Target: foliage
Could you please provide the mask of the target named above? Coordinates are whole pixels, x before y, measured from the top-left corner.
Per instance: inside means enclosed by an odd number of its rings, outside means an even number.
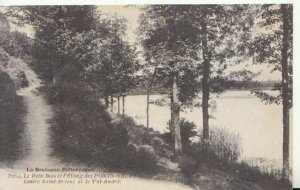
[[[255,17],[262,20],[257,24],[261,31],[251,35],[246,39],[250,39],[244,49],[246,49],[248,55],[252,56],[254,62],[259,64],[264,63],[271,67],[271,72],[279,71],[281,75],[281,83],[274,85],[273,91],[279,91],[278,95],[276,96],[257,90],[253,92],[254,94],[267,103],[275,103],[277,104],[282,103],[283,131],[283,167],[282,178],[288,180],[289,178],[289,145],[290,141],[289,132],[290,129],[289,112],[293,105],[293,89],[292,91],[293,83],[293,62],[292,64],[293,56],[293,5],[289,4],[276,5],[268,4],[259,7],[257,13],[256,12]],[[255,28],[255,25],[251,27]]]
[[[61,87],[55,86],[47,86],[40,89],[46,96],[50,103],[56,105],[51,123],[51,128],[52,146],[55,154],[68,161],[76,161],[88,163],[94,165],[104,165],[109,168],[116,170],[147,171],[154,171],[156,168],[157,161],[155,156],[144,149],[132,149],[129,145],[132,137],[129,135],[128,128],[133,127],[127,122],[113,122],[103,106],[86,91],[84,92],[84,86],[70,86],[69,84]],[[62,92],[58,89],[64,89]]]
[[[143,53],[146,61],[144,67],[148,70],[156,70],[156,79],[165,89],[169,89],[167,93],[171,93],[172,83],[174,75],[176,75],[179,88],[179,96],[182,105],[189,104],[191,100],[195,97],[198,91],[197,84],[197,74],[195,70],[197,59],[197,43],[199,39],[196,28],[184,17],[188,10],[188,6],[157,5],[153,5],[151,6],[147,6],[143,8],[144,13],[141,16],[139,20],[140,24],[139,28],[140,40],[144,50]]]
[[[117,158],[123,157],[119,159],[115,158],[113,159],[108,155],[111,159],[107,159],[108,165],[109,165],[116,169],[118,168],[125,169],[133,171],[142,172],[153,172],[157,171],[158,167],[157,163],[158,161],[158,150],[163,146],[157,133],[140,125],[137,125],[132,118],[124,116],[125,117],[120,117],[115,119],[113,123],[114,126],[118,126],[118,128],[126,131],[128,136],[127,135],[127,140],[128,140],[122,148],[122,150],[112,150],[113,152],[116,151],[115,154],[124,154]]]
[[[195,159],[200,163],[206,163],[212,166],[220,166],[224,164],[228,164],[233,163],[237,161],[241,153],[240,140],[239,136],[233,133],[231,133],[225,128],[217,128],[215,127],[211,129],[209,141],[207,145],[203,144],[202,135],[200,137],[200,142],[194,143],[187,149],[186,154],[191,156]]]
[[[198,82],[196,77],[198,73],[195,70],[198,60],[197,51],[198,44],[194,42],[199,41],[198,30],[185,16],[189,10],[189,6],[163,5],[151,5],[143,8],[144,13],[140,17],[140,23],[139,27],[140,41],[143,47],[143,53],[146,61],[147,67],[154,68],[161,84],[165,89],[169,89],[171,115],[171,123],[174,127],[174,150],[179,153],[182,149],[179,120],[180,109],[184,106],[188,106],[196,96],[199,89],[197,86]]]
[[[124,94],[134,85],[133,78],[133,74],[137,71],[138,67],[135,49],[128,44],[125,40],[123,40],[126,28],[126,19],[114,17],[109,19],[101,16],[101,13],[97,11],[95,6],[27,6],[25,7],[14,7],[10,9],[10,15],[18,18],[20,22],[32,25],[35,31],[35,36],[32,50],[32,54],[35,59],[34,67],[39,74],[47,83],[58,82],[58,80],[64,80],[84,82],[96,93],[100,96],[117,95]]]
[[[10,77],[14,82],[16,89],[18,89],[29,86],[28,85],[28,81],[23,70],[24,63],[21,59],[12,57],[7,53],[0,47],[0,70],[1,70],[9,74]]]
[[[28,24],[32,25],[35,31],[35,36],[32,49],[32,54],[35,59],[37,59],[40,65],[38,74],[39,73],[42,78],[48,82],[58,77],[61,73],[62,68],[67,64],[72,63],[78,72],[82,69],[82,65],[83,61],[87,61],[85,51],[76,51],[77,47],[86,48],[88,46],[83,46],[86,41],[82,41],[85,37],[95,33],[96,32],[90,31],[96,19],[94,16],[95,7],[91,6],[27,6],[25,7],[12,7],[9,12],[11,16],[17,17],[21,24]],[[76,41],[77,45],[74,49],[73,43]],[[99,30],[100,34],[103,30]],[[83,18],[82,15],[86,15]]]
[[[208,138],[209,130],[209,112],[208,114],[210,93],[220,93],[224,91],[227,78],[223,73],[235,60],[235,64],[240,62],[242,57],[236,58],[240,53],[238,49],[240,43],[239,38],[245,34],[254,20],[247,16],[247,5],[185,5],[181,6],[175,5],[152,5],[143,7],[143,13],[140,18],[140,28],[139,26],[140,41],[143,47],[143,54],[146,62],[144,67],[146,71],[155,70],[155,76],[161,84],[163,89],[166,89],[171,98],[175,98],[172,89],[174,83],[179,87],[179,93],[180,107],[191,107],[200,105],[193,101],[197,96],[200,90],[202,90],[202,96],[203,124],[205,138]],[[176,107],[172,105],[170,108]]]
[[[196,126],[193,122],[190,122],[186,120],[184,118],[180,120],[180,125],[182,141],[183,152],[184,152],[189,149],[192,143],[192,138],[193,138],[197,135]],[[169,120],[168,125],[167,129],[170,130],[162,135],[162,137],[165,141],[173,146],[174,146],[174,127],[172,127]]]
[[[0,39],[1,45],[6,52],[10,54],[9,55],[16,57],[23,57],[30,54],[31,48],[30,50],[32,41],[25,33],[22,33],[18,31],[11,31],[2,39]]]
[[[60,101],[64,99],[66,94],[61,94],[62,99],[58,99],[59,101],[54,101],[51,103],[56,103],[57,110],[55,108],[53,117],[51,121],[52,125],[51,131],[53,132],[51,136],[53,140],[52,142],[53,146],[55,152],[60,154],[65,153],[72,155],[82,156],[81,152],[86,152],[86,159],[93,152],[98,149],[102,150],[101,149],[102,146],[108,145],[105,143],[111,135],[110,125],[110,119],[109,115],[105,112],[105,108],[100,104],[87,98],[82,98],[83,93],[77,89],[80,87],[68,86],[69,87],[64,86],[64,88],[69,88],[63,92],[67,93],[68,100],[69,101]],[[55,98],[49,98],[49,96],[54,96],[56,91],[55,88],[51,89],[52,87],[46,87],[51,88],[46,91],[54,91],[54,93],[47,95],[49,99],[55,100]],[[76,96],[68,96],[69,94],[75,94],[76,91]]]
[[[10,56],[19,57],[23,57],[30,54],[30,50],[32,41],[25,33],[22,33],[18,31],[12,31],[9,22],[5,13],[0,13],[0,23],[1,21],[0,28],[0,45]]]
[[[216,159],[220,160],[220,164],[223,163],[228,163],[232,162],[237,161],[241,153],[241,145],[240,147],[241,141],[239,135],[232,133],[229,132],[227,128],[215,128],[211,130],[208,148],[208,152],[215,154],[216,158]],[[202,143],[202,140],[198,141]],[[200,143],[200,147],[203,146]]]
[[[251,166],[244,162],[237,161],[241,152],[239,145],[241,144],[238,135],[231,133],[224,128],[212,128],[208,145],[203,145],[201,140],[197,143],[193,143],[184,154],[179,159],[179,168],[186,179],[188,183],[197,184],[202,184],[204,188],[209,188],[210,186],[206,180],[204,184],[199,176],[205,176],[205,179],[214,181],[214,178],[219,178],[223,184],[225,179],[233,189],[238,189],[245,184],[242,182],[250,183],[254,183],[264,189],[290,189],[291,185],[289,181],[282,181],[278,180],[278,174],[271,172],[272,173],[261,171],[260,168]],[[212,177],[212,179],[208,178]]]
[[[282,51],[283,43],[282,45],[283,31],[283,20],[282,15],[280,11],[280,5],[270,5],[257,6],[258,11],[251,14],[256,18],[261,20],[256,25],[252,25],[252,32],[256,28],[260,28],[259,32],[253,32],[244,40],[249,40],[245,43],[246,45],[242,48],[253,60],[254,64],[266,64],[270,69],[270,73],[277,72],[282,72],[282,67],[281,63],[282,57]],[[292,97],[293,75],[293,67],[292,63],[293,55],[293,49],[292,44],[293,34],[292,27],[293,29],[292,17],[293,13],[291,5],[287,5],[288,9],[286,12],[288,15],[287,23],[288,27],[287,29],[288,35],[287,43],[288,45],[287,49],[288,63],[288,77],[289,79],[287,97],[288,95],[289,103],[290,107],[292,107]],[[269,103],[274,103],[279,104],[282,100],[282,92],[277,97],[271,94],[265,93],[259,90],[254,90],[253,93],[259,97],[263,101]],[[282,84],[277,84],[273,86],[273,91],[282,91]]]
[[[131,47],[128,43],[122,39],[122,36],[118,36],[118,33],[122,33],[124,29],[120,28],[115,28],[115,33],[113,33],[104,40],[102,45],[95,50],[97,55],[97,61],[87,67],[86,72],[87,80],[94,84],[93,88],[102,94],[102,96],[114,95],[119,96],[128,92],[134,85],[134,75],[138,68],[138,63],[136,59],[136,54],[135,49]],[[111,26],[106,27],[112,28],[116,23],[122,27],[124,21],[120,19],[116,19]]]
[[[23,130],[24,126],[23,118],[25,113],[25,107],[22,98],[16,95],[14,83],[10,78],[8,74],[4,72],[0,71],[0,92],[1,90],[0,97],[0,161],[6,160],[11,161],[15,160],[20,155],[21,151],[21,146],[20,142],[21,134]]]

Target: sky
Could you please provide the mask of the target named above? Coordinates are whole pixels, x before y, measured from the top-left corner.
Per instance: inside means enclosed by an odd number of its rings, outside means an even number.
[[[127,35],[128,41],[132,44],[136,42],[137,34],[136,35],[136,30],[138,26],[138,19],[139,15],[141,12],[139,6],[133,6],[113,5],[100,5],[102,6],[97,6],[97,10],[100,10],[103,14],[110,15],[115,15],[117,16],[126,18],[128,23],[127,30]]]

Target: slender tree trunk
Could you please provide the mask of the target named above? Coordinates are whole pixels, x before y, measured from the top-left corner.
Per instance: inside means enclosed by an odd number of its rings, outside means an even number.
[[[51,75],[52,79],[52,81],[50,77],[50,81],[51,80],[50,82],[53,84],[51,85],[55,85],[57,82],[56,73],[57,75],[56,70],[55,68],[57,67],[52,64],[51,65],[51,70],[52,74],[51,72],[52,76]]]
[[[120,114],[120,96],[117,97],[118,105],[118,114]]]
[[[171,130],[174,130],[174,112],[172,108],[173,103],[174,105],[173,95],[172,93],[170,97],[171,107],[171,111],[170,120],[170,124]]]
[[[113,114],[113,103],[114,105],[113,99],[113,95],[111,95],[111,111]]]
[[[146,110],[147,124],[147,128],[149,128],[149,104],[150,94],[150,90],[148,87],[147,94],[147,105]]]
[[[122,99],[122,115],[124,118],[125,112],[125,97],[123,94]]]
[[[175,154],[178,155],[182,152],[181,135],[179,121],[180,123],[180,113],[179,96],[179,92],[178,88],[176,74],[173,81],[173,87],[172,85],[173,93],[173,103],[171,107],[171,111],[172,111],[174,115],[173,116],[174,133],[175,143]]]
[[[202,26],[202,42],[203,60],[204,58],[203,65],[203,69],[202,88],[202,104],[203,124],[203,140],[205,144],[208,142],[209,138],[209,114],[208,110],[209,106],[209,86],[208,81],[209,83],[210,64],[208,48],[207,41],[207,26],[205,22],[203,22],[201,28]]]
[[[281,5],[281,10],[283,21],[283,28],[282,49],[281,53],[282,59],[281,63],[282,71],[282,94],[283,116],[283,163],[282,178],[285,179],[289,179],[289,107],[288,86],[289,82],[288,73],[288,33],[289,28],[288,22],[287,11],[287,5]]]
[[[152,88],[153,80],[156,74],[156,69],[155,69],[151,78],[150,77],[150,81],[148,81],[147,97],[146,103],[147,103],[146,113],[147,121],[147,128],[151,127],[150,126],[149,122],[150,122],[149,110],[150,108],[150,95]]]
[[[109,106],[109,98],[106,94],[105,99],[105,104],[106,110]]]
[[[53,66],[54,68],[53,69],[52,80],[52,84],[55,85],[56,85],[58,81],[58,77],[56,72],[57,72],[55,68],[55,66]]]

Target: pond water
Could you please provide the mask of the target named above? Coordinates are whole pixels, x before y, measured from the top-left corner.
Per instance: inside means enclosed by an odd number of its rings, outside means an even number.
[[[266,105],[248,91],[227,91],[218,97],[212,97],[216,104],[216,108],[214,110],[210,110],[210,114],[213,118],[210,119],[210,127],[221,127],[226,128],[231,132],[239,134],[241,141],[242,153],[241,158],[246,160],[248,159],[263,158],[269,160],[273,160],[282,161],[282,106],[277,104]],[[126,97],[125,106],[125,114],[126,114],[134,118],[137,124],[146,125],[146,95],[134,95]],[[162,132],[166,131],[167,123],[170,118],[170,110],[168,106],[161,106],[150,104],[150,126],[155,130]],[[186,109],[182,111],[180,117],[184,118],[195,123],[199,129],[202,127],[202,117],[201,108],[196,108],[192,109]],[[163,98],[163,95],[151,95],[149,100],[154,101]]]

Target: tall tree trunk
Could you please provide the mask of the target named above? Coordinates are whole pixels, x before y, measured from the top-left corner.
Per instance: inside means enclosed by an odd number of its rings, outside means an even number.
[[[123,95],[122,98],[122,115],[124,118],[125,112],[125,95]]]
[[[58,76],[57,75],[55,67],[53,70],[52,83],[52,85],[56,85],[58,81]]]
[[[106,94],[105,97],[105,104],[106,110],[108,108],[109,104],[109,98]]]
[[[283,20],[283,30],[282,45],[281,54],[282,58],[281,62],[282,72],[282,94],[283,116],[283,163],[282,178],[285,179],[289,179],[289,107],[288,84],[289,84],[288,71],[288,33],[289,27],[288,22],[288,18],[287,13],[288,15],[287,5],[281,5],[281,12]]]
[[[147,128],[149,128],[149,104],[150,94],[150,90],[148,86],[147,95],[147,101],[146,99],[147,103],[146,101],[147,105],[146,110],[147,124]]]
[[[113,95],[111,95],[111,111],[113,114],[113,103],[114,105],[113,99]]]
[[[52,79],[52,82],[51,80],[52,85],[55,85],[57,82],[57,75],[56,77],[57,73],[55,67],[56,69],[56,66],[52,64],[51,66],[51,70],[52,74],[51,72],[52,76],[51,75]]]
[[[203,60],[203,69],[202,88],[202,104],[203,124],[203,140],[205,144],[208,142],[209,138],[209,114],[208,110],[209,104],[209,86],[208,81],[209,83],[210,65],[209,54],[208,50],[207,39],[207,26],[205,22],[202,22],[201,31],[202,29],[202,42]]]
[[[170,124],[171,130],[174,130],[174,112],[172,108],[173,103],[174,105],[173,95],[172,93],[170,97],[171,107],[171,111],[170,120]]]
[[[179,96],[179,92],[177,83],[177,79],[176,74],[173,80],[173,84],[172,88],[173,94],[173,103],[171,107],[171,111],[172,111],[174,115],[173,116],[174,134],[175,142],[175,151],[176,155],[179,155],[182,151],[181,137],[180,126],[179,121],[180,123],[180,113]]]
[[[118,105],[118,114],[120,114],[120,96],[117,97]]]

